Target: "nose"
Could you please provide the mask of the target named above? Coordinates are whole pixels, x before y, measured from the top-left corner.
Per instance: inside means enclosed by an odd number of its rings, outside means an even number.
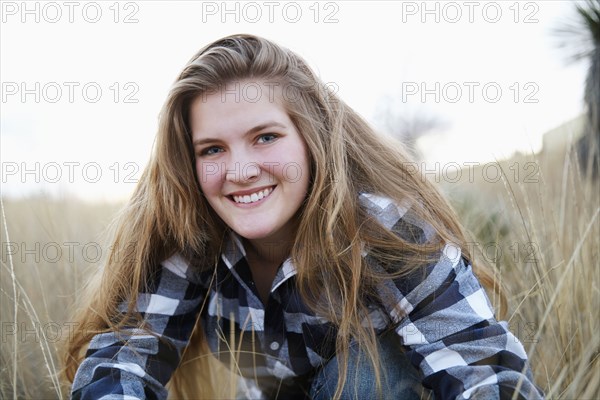
[[[243,153],[236,157],[231,157],[230,162],[226,165],[225,178],[228,181],[238,183],[242,183],[255,182],[260,176],[260,164]]]

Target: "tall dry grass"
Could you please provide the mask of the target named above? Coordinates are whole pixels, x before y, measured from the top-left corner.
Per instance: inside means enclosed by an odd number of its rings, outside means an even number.
[[[440,183],[457,209],[464,223],[473,234],[471,246],[476,260],[492,264],[507,291],[509,302],[508,318],[511,329],[523,343],[530,357],[537,384],[543,388],[550,399],[600,399],[599,330],[600,288],[600,199],[598,183],[592,183],[582,178],[572,153],[517,158],[499,163],[499,167],[472,169],[472,177],[465,171],[457,182],[454,175],[440,176]],[[119,205],[90,205],[70,199],[55,200],[41,197],[17,201],[3,199],[5,217],[2,228],[1,300],[2,342],[0,376],[0,398],[64,398],[68,396],[68,386],[59,381],[59,346],[73,329],[68,320],[69,310],[78,300],[84,282],[94,268],[99,266],[107,251],[105,231]],[[492,172],[504,171],[499,180]],[[104,252],[98,261],[97,247]]]
[[[77,302],[84,284],[94,267],[99,266],[107,253],[105,230],[118,209],[117,205],[94,205],[68,198],[54,199],[40,195],[29,199],[16,201],[3,198],[3,215],[0,281],[2,340],[0,379],[0,398],[6,399],[17,398],[30,399],[68,397],[68,388],[59,381],[60,360],[60,346],[76,327],[69,321],[69,312]]]
[[[452,200],[464,223],[472,234],[471,248],[475,254],[475,261],[485,262],[493,267],[509,296],[509,312],[507,318],[511,330],[522,341],[529,356],[537,384],[543,388],[549,399],[600,399],[600,393],[600,260],[600,184],[582,176],[576,154],[568,151],[561,153],[521,156],[473,169],[470,177],[463,171],[460,181],[454,183],[455,175],[449,175],[440,182]]]

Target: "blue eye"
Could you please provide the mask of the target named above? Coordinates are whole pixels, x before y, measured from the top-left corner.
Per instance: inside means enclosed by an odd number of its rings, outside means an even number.
[[[257,142],[262,143],[268,143],[272,142],[276,140],[278,135],[272,133],[268,133],[266,134],[260,135],[257,141]]]
[[[213,155],[223,150],[220,148],[215,146],[211,146],[201,151],[200,155]]]

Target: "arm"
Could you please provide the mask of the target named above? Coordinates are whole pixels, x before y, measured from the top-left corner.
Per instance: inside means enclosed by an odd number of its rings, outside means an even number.
[[[136,329],[125,330],[119,333],[111,332],[96,335],[92,338],[85,358],[78,368],[72,387],[72,399],[99,399],[103,398],[120,399],[163,399],[167,397],[165,386],[179,362],[181,354],[186,345],[196,322],[199,306],[205,292],[193,275],[184,259],[176,255],[162,263],[156,281],[150,283],[151,293],[140,293],[138,297],[137,308],[157,336],[150,335],[144,331]]]
[[[471,269],[462,257],[458,248],[446,246],[438,264],[428,267],[427,279],[415,285],[405,284],[397,285],[398,295],[402,298],[399,303],[406,316],[400,319],[396,330],[408,350],[407,355],[415,367],[419,368],[424,374],[423,385],[433,389],[436,399],[463,399],[474,398],[497,399],[511,399],[516,390],[518,399],[540,399],[544,396],[534,384],[524,348],[517,338],[508,330],[506,322],[496,322],[488,298]],[[407,296],[401,295],[404,289]]]
[[[438,260],[425,266],[425,277],[419,269],[408,277],[386,281],[380,288],[380,298],[384,300],[387,313],[396,326],[396,331],[401,337],[409,358],[414,366],[422,371],[424,386],[433,390],[436,399],[511,399],[516,390],[518,399],[542,399],[544,394],[534,384],[526,353],[521,343],[507,328],[507,322],[496,322],[488,297],[458,247],[447,245],[442,251]],[[415,216],[410,209],[410,204],[396,204],[388,198],[362,193],[361,201],[368,211],[382,226],[407,240],[422,243],[433,239],[436,234],[432,227]],[[367,260],[376,268],[380,269],[376,261],[367,256]]]

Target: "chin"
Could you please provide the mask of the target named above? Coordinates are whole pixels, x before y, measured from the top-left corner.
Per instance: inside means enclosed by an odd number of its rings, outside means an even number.
[[[234,229],[237,234],[249,240],[257,240],[266,238],[272,235],[273,234],[273,230],[269,229],[259,229],[261,230],[255,229]]]

